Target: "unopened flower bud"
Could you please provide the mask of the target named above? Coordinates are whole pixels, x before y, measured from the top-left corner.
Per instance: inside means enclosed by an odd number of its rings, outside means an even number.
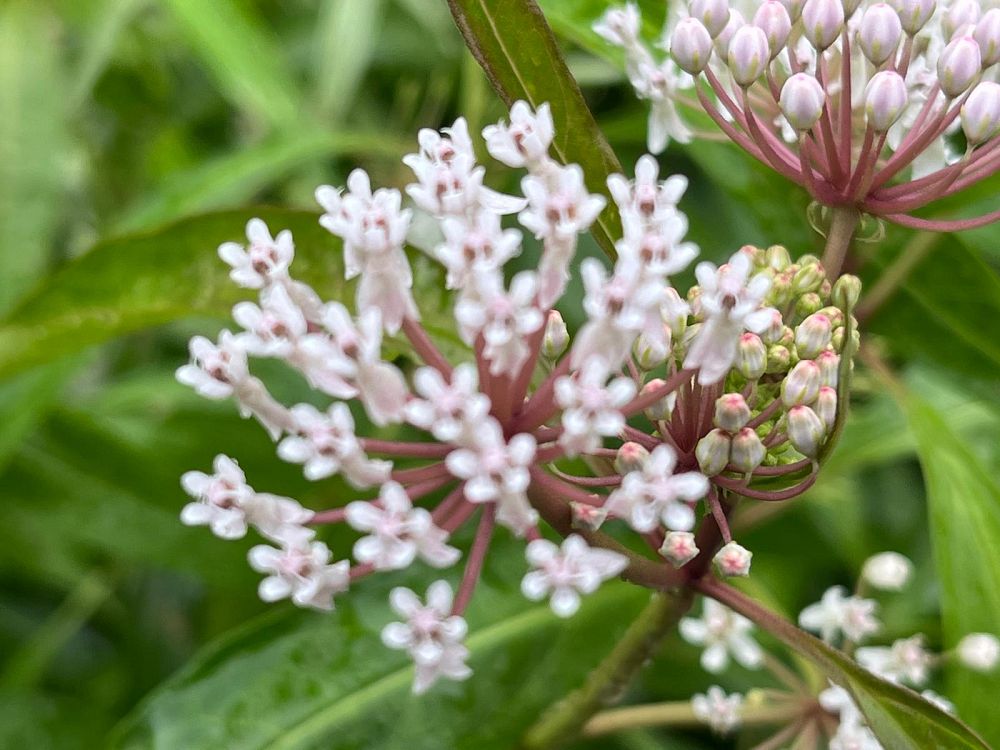
[[[729,45],[728,54],[728,65],[736,82],[741,86],[747,87],[762,76],[770,59],[770,51],[766,35],[763,30],[755,26],[749,25],[741,28],[736,31]]]
[[[786,305],[792,299],[792,280],[794,276],[794,270],[795,266],[791,266],[783,272],[777,274],[773,280],[769,293],[769,298],[771,303],[779,307]]]
[[[662,420],[669,420],[673,412],[676,401],[676,390],[657,400],[643,411],[647,418],[654,422]],[[640,391],[640,395],[648,393],[665,385],[665,381],[659,378],[655,378],[647,382]]]
[[[740,12],[733,7],[730,11],[729,19],[722,31],[717,35],[714,36],[714,42],[715,50],[719,57],[724,60],[728,59],[729,46],[736,31],[746,25],[746,21]]]
[[[865,91],[865,109],[868,122],[874,131],[880,133],[886,132],[903,113],[908,103],[908,91],[904,78],[894,71],[885,70],[877,73],[870,80]]]
[[[745,426],[751,416],[750,409],[742,395],[738,393],[727,393],[716,399],[714,421],[716,426],[730,433],[735,433]]]
[[[792,359],[791,354],[787,347],[779,345],[774,345],[768,348],[767,361],[765,372],[770,374],[786,372],[791,365]]]
[[[837,414],[838,397],[835,388],[827,386],[821,386],[815,402],[812,407],[823,423],[828,433],[832,431],[836,422]]]
[[[696,557],[699,551],[695,541],[695,536],[692,532],[678,531],[668,531],[659,552],[678,569]]]
[[[991,8],[982,17],[976,25],[973,35],[980,48],[982,63],[984,69],[1000,61],[1000,8]]]
[[[802,360],[795,365],[785,378],[781,385],[781,395],[783,403],[788,407],[813,403],[818,395],[820,387],[820,368],[813,360]]]
[[[803,263],[793,277],[792,284],[793,292],[799,294],[809,292],[815,292],[825,278],[825,269],[819,261]]]
[[[950,97],[957,97],[966,91],[982,70],[982,58],[978,44],[972,36],[961,36],[952,40],[941,53],[938,60],[937,71],[940,87],[943,93]]]
[[[673,339],[682,339],[687,326],[688,310],[687,306],[674,287],[667,287],[664,293],[665,300],[661,306],[661,314],[665,324],[670,328]]]
[[[801,322],[795,330],[795,343],[797,355],[803,359],[814,359],[830,345],[832,334],[832,324],[829,318],[821,313],[814,313]]]
[[[607,510],[599,506],[577,501],[570,501],[571,517],[572,528],[597,531],[607,518]]]
[[[720,549],[713,560],[717,568],[722,575],[729,577],[740,577],[748,575],[751,567],[752,552],[743,547],[733,540]]]
[[[839,355],[832,351],[827,350],[819,354],[814,360],[817,364],[820,370],[820,377],[821,387],[829,387],[836,390],[838,383],[840,359]]]
[[[1000,640],[994,635],[987,633],[971,633],[962,638],[957,647],[957,655],[961,663],[970,668],[978,671],[987,672],[993,670],[1000,661]]]
[[[902,37],[902,24],[896,11],[886,3],[877,3],[868,7],[863,16],[858,33],[858,42],[865,56],[876,66],[880,65],[891,57],[895,52]]]
[[[843,3],[839,0],[806,0],[802,10],[803,33],[812,45],[820,52],[824,51],[840,36],[845,20],[845,13]]]
[[[772,60],[785,47],[791,30],[792,23],[788,11],[779,0],[765,0],[756,11],[752,23],[764,31],[767,39]]]
[[[795,307],[795,317],[804,318],[819,311],[822,307],[823,302],[821,296],[815,292],[803,294],[796,300]]]
[[[966,27],[975,27],[980,19],[981,12],[979,0],[951,0],[941,20],[942,28],[945,34],[945,39],[952,39],[958,32],[966,30]]]
[[[797,21],[801,15],[804,2],[804,0],[781,0],[793,22]]]
[[[730,464],[738,470],[745,473],[751,472],[761,464],[766,456],[767,450],[756,431],[750,427],[743,427],[732,439],[730,454]]]
[[[783,326],[781,335],[776,343],[790,350],[794,347],[794,342],[795,338],[793,329],[788,326]]]
[[[702,472],[707,476],[713,476],[719,474],[727,465],[729,461],[731,438],[725,431],[718,429],[713,429],[699,441],[696,447],[696,457]]]
[[[618,450],[614,462],[614,468],[619,474],[624,475],[630,472],[641,470],[645,464],[649,456],[649,451],[639,443],[629,441],[622,444]]]
[[[832,305],[829,305],[817,311],[829,318],[834,329],[844,326],[845,319],[844,314],[840,308]]]
[[[569,341],[569,335],[567,327],[560,313],[556,310],[551,310],[548,315],[542,348],[543,355],[550,360],[556,360],[565,352]]]
[[[791,264],[791,259],[788,249],[781,245],[772,245],[765,250],[765,261],[766,265],[776,271],[784,270],[787,266]]]
[[[805,456],[813,457],[817,454],[826,434],[825,425],[817,414],[808,406],[798,405],[789,409],[786,416],[788,438],[794,448]]]
[[[851,311],[856,305],[861,293],[861,281],[857,276],[846,274],[839,277],[833,286],[831,295],[833,304],[842,310]]]
[[[671,329],[664,324],[664,335],[652,338],[642,333],[636,340],[633,346],[633,353],[638,367],[648,371],[664,363],[671,352]]]
[[[844,347],[845,335],[845,329],[841,327],[834,330],[831,341],[832,348],[837,352],[842,352]]]
[[[762,331],[760,335],[764,343],[770,345],[778,342],[783,334],[785,326],[784,326],[781,314],[776,310],[772,313],[770,322],[767,328]]]
[[[801,132],[807,131],[814,126],[821,116],[825,105],[825,93],[821,85],[815,77],[806,73],[797,73],[788,78],[781,90],[779,102],[782,113],[794,129]],[[781,271],[787,264],[774,268]]]
[[[933,14],[937,6],[936,0],[888,0],[899,15],[903,29],[912,36],[921,30]]]
[[[912,574],[913,566],[910,560],[899,553],[888,551],[871,556],[863,565],[861,575],[862,579],[876,589],[888,591],[899,591],[906,585]]]
[[[708,64],[713,50],[713,40],[705,26],[697,18],[687,17],[678,22],[670,38],[670,52],[673,58],[681,69],[690,74],[695,76],[701,73]]]
[[[993,138],[1000,132],[1000,84],[990,81],[981,81],[972,91],[963,104],[961,110],[961,124],[969,144],[978,145]]]
[[[738,346],[736,365],[737,370],[747,381],[756,381],[764,374],[767,362],[767,349],[758,335],[748,332],[741,336]]]
[[[730,9],[728,0],[693,0],[689,5],[690,15],[702,23],[712,38],[717,37],[726,26],[730,18]]]

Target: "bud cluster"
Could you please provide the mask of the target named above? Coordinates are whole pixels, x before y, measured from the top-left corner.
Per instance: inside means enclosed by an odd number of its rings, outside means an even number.
[[[806,188],[817,202],[830,206],[847,205],[907,226],[945,229],[977,226],[997,220],[998,213],[934,226],[909,214],[931,202],[958,192],[1000,170],[1000,85],[994,81],[1000,54],[1000,8],[987,8],[977,0],[863,0],[754,0],[750,7],[725,0],[689,0],[680,14],[670,13],[661,46],[668,54],[660,63],[640,38],[638,9],[633,4],[609,10],[594,29],[607,40],[625,48],[629,77],[640,97],[652,99],[649,147],[655,152],[666,145],[665,132],[684,142],[694,135],[677,110],[693,88],[701,107],[732,140],[757,159]],[[954,150],[957,130],[964,134],[965,149]],[[654,87],[653,77],[665,82]]]

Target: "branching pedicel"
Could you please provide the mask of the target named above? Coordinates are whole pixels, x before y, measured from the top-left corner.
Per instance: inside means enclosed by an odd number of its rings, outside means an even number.
[[[954,230],[986,225],[1000,219],[1000,211],[964,220],[927,220],[911,215],[919,208],[974,185],[1000,170],[1000,85],[994,81],[1000,54],[1000,9],[982,10],[979,0],[891,0],[887,3],[856,0],[692,0],[671,9],[661,46],[669,55],[659,62],[639,38],[639,12],[634,4],[610,10],[595,28],[606,40],[625,49],[628,75],[639,96],[652,101],[648,148],[658,154],[671,138],[684,142],[696,135],[681,117],[679,107],[695,107],[705,111],[728,137],[761,162],[804,187],[822,206],[851,208],[906,226],[936,230]]]
[[[601,582],[620,574],[650,587],[665,588],[704,575],[712,558],[724,575],[747,575],[752,554],[732,539],[727,519],[735,494],[762,501],[788,501],[813,484],[822,452],[839,423],[838,386],[851,365],[840,357],[856,335],[849,313],[860,291],[855,277],[843,277],[831,286],[815,257],[792,262],[785,248],[741,248],[723,267],[701,262],[686,300],[668,282],[698,254],[684,238],[687,221],[676,205],[687,184],[681,176],[660,182],[654,158],[640,158],[634,181],[615,175],[608,183],[623,218],[624,233],[612,271],[593,258],[581,263],[587,320],[572,341],[555,306],[565,291],[578,239],[604,207],[604,198],[586,193],[580,166],[560,166],[547,155],[554,128],[546,106],[534,112],[519,101],[509,120],[483,131],[490,155],[509,166],[526,168],[522,199],[486,189],[464,119],[442,132],[420,131],[420,151],[405,158],[418,180],[406,188],[417,209],[403,208],[399,191],[372,188],[364,171],[351,173],[346,191],[321,186],[322,225],[342,239],[346,274],[357,278],[357,318],[288,275],[294,248],[287,230],[274,237],[259,219],[247,224],[248,246],[226,243],[218,250],[238,285],[260,291],[260,303],[242,302],[232,312],[241,332],[191,340],[192,361],[177,376],[209,399],[234,398],[244,416],[255,416],[274,438],[280,458],[299,464],[310,481],[339,474],[358,489],[378,488],[377,497],[313,513],[294,501],[251,490],[235,461],[219,455],[213,475],[189,472],[182,483],[194,500],[181,515],[187,524],[206,524],[223,539],[241,537],[251,525],[271,543],[253,548],[249,563],[265,575],[259,594],[268,601],[289,597],[298,605],[328,610],[353,579],[417,562],[447,569],[461,557],[448,537],[478,514],[478,525],[457,592],[444,580],[432,584],[424,603],[411,591],[396,588],[390,603],[404,621],[385,627],[384,643],[409,652],[417,663],[415,691],[424,691],[438,678],[465,679],[464,614],[498,525],[527,540],[523,593],[531,600],[549,598],[554,613],[569,617]],[[404,246],[413,210],[425,211],[439,222],[442,237],[434,255],[445,265],[460,337],[469,347],[468,361],[451,363],[421,325]],[[301,372],[315,389],[335,400],[327,409],[280,405],[249,370],[248,357],[277,357]],[[503,264],[520,252],[521,233],[501,225],[502,215],[515,213],[543,246],[537,271],[523,271],[504,284]],[[407,424],[427,434],[420,443],[359,436],[347,402],[357,402],[373,425]],[[361,532],[351,566],[314,538],[314,526],[341,521]],[[381,358],[382,336],[403,333],[424,365],[408,373]],[[619,532],[631,526],[649,552],[640,555],[599,529]],[[560,546],[542,538],[541,520],[566,537]],[[581,465],[580,456],[597,472],[592,477],[568,473]]]

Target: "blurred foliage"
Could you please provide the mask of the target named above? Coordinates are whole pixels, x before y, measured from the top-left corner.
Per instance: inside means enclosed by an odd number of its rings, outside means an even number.
[[[250,541],[225,543],[179,524],[179,475],[224,451],[240,458],[253,485],[323,507],[351,497],[336,480],[312,485],[276,458],[264,432],[238,418],[229,405],[203,402],[172,380],[189,335],[223,325],[232,296],[213,252],[222,239],[238,239],[252,203],[285,206],[268,214],[295,228],[302,252],[296,266],[331,295],[344,294],[335,243],[307,220],[316,184],[341,182],[352,167],[362,164],[379,182],[402,186],[408,177],[398,158],[414,147],[417,127],[443,125],[463,113],[476,131],[503,111],[463,44],[443,2],[430,0],[5,0],[0,12],[0,315],[0,436],[0,490],[6,522],[0,527],[0,748],[95,748],[112,736],[123,747],[271,747],[510,747],[514,731],[582,677],[641,603],[644,592],[610,585],[570,624],[559,624],[515,594],[521,563],[517,545],[501,545],[470,615],[476,679],[412,699],[397,655],[369,645],[382,621],[386,579],[362,585],[337,614],[327,618],[261,605],[244,557]],[[908,594],[882,597],[887,641],[919,630],[935,648],[948,648],[968,629],[1000,630],[996,548],[1000,526],[1000,360],[995,327],[1000,301],[998,229],[940,239],[866,324],[867,341],[890,358],[907,391],[898,399],[859,365],[854,412],[820,482],[807,496],[780,510],[746,508],[746,543],[757,552],[752,594],[792,614],[835,583],[850,584],[867,554],[893,548],[915,559],[918,576]],[[726,144],[698,142],[663,155],[666,170],[687,174],[692,183],[682,205],[705,258],[721,258],[743,243],[785,243],[796,253],[812,252],[820,241],[805,221],[806,196]],[[646,114],[588,24],[603,11],[604,0],[542,1],[592,109],[626,170],[644,149]],[[637,700],[685,699],[708,684],[694,649],[673,638],[631,692]],[[990,741],[1000,742],[995,700],[1000,684],[947,667],[939,686]],[[588,746],[639,749],[724,747],[706,733],[632,732]],[[870,286],[909,248],[912,233],[890,228],[885,244],[862,247],[852,263]],[[995,205],[994,180],[941,211]],[[421,302],[437,310],[441,292],[428,269]],[[760,684],[758,675],[736,671],[726,684],[734,689]]]

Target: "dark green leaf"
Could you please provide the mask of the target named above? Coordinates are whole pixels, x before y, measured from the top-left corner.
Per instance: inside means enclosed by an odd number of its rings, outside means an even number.
[[[614,241],[621,236],[621,222],[606,186],[606,178],[613,173],[622,173],[622,168],[585,102],[578,86],[569,71],[550,28],[534,0],[448,0],[452,13],[470,49],[487,74],[493,86],[507,105],[521,98],[536,107],[546,102],[550,103],[555,127],[555,137],[552,149],[563,164],[576,163],[582,166],[587,187],[608,197],[608,205],[590,230],[609,257],[615,257]]]

